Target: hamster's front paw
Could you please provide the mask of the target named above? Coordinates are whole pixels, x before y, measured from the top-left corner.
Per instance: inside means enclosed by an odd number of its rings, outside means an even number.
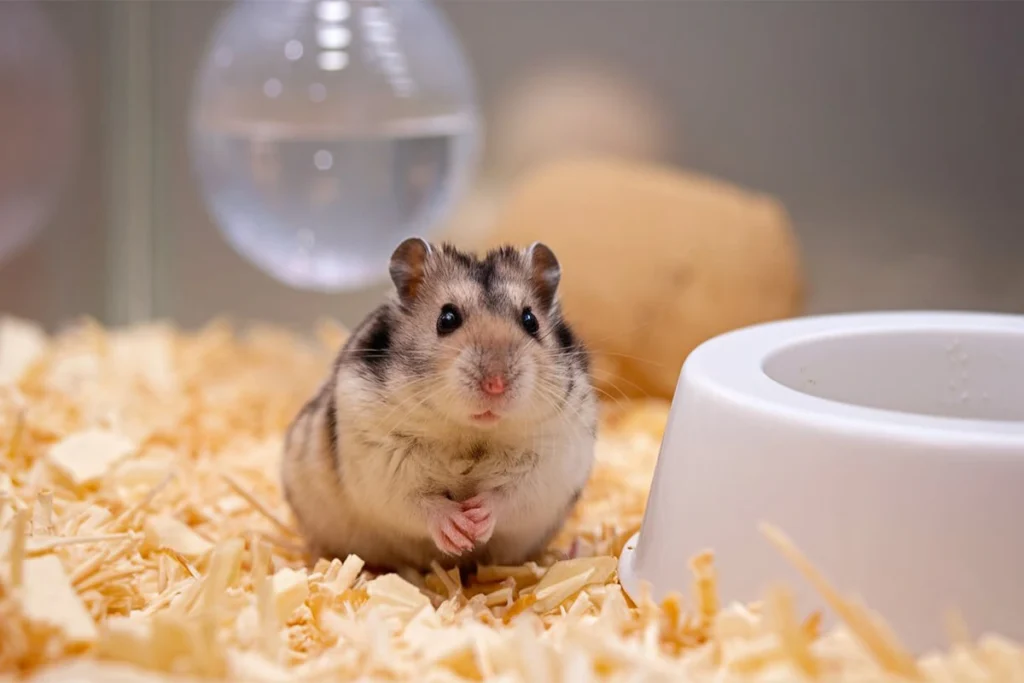
[[[476,523],[474,538],[476,542],[483,544],[490,540],[494,530],[496,521],[493,508],[494,504],[493,496],[489,493],[482,493],[467,500],[462,503],[462,509],[468,518]]]
[[[427,526],[431,537],[437,548],[448,555],[459,555],[474,548],[477,525],[463,509],[459,504],[444,498],[431,501],[427,515]]]

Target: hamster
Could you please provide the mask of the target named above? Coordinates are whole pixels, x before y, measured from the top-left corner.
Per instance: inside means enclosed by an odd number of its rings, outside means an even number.
[[[576,503],[592,471],[598,410],[587,350],[563,318],[558,299],[561,268],[552,250],[538,242],[525,249],[502,247],[477,257],[447,244],[437,246],[417,237],[404,240],[392,254],[389,270],[394,287],[388,299],[356,327],[340,351],[329,377],[298,413],[286,431],[281,474],[283,489],[313,560],[357,554],[372,568],[426,570],[435,559],[441,566],[467,569],[476,563],[523,564],[544,551]]]

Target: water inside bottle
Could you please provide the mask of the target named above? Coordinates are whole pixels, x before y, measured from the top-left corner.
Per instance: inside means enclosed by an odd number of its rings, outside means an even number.
[[[389,125],[374,133],[240,125],[198,128],[196,152],[206,158],[200,167],[211,208],[232,246],[286,284],[297,288],[326,291],[356,288],[386,280],[388,256],[402,239],[412,235],[427,235],[444,219],[463,181],[459,169],[467,167],[462,158],[472,153],[474,122],[466,117],[445,116]]]

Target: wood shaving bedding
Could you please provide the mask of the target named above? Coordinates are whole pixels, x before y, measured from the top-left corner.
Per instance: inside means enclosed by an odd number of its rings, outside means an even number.
[[[608,406],[602,423],[594,475],[574,515],[544,560],[517,567],[482,567],[464,584],[457,572],[374,576],[355,556],[307,566],[277,482],[281,437],[290,418],[319,381],[346,332],[330,321],[318,326],[318,344],[266,326],[240,333],[221,321],[188,335],[160,323],[111,332],[88,320],[50,340],[24,321],[0,322],[2,340],[19,345],[0,377],[0,680],[149,683],[206,679],[253,681],[387,680],[540,682],[581,681],[1024,681],[1024,648],[995,636],[972,642],[961,626],[951,649],[915,661],[878,616],[831,586],[780,530],[765,527],[764,534],[819,592],[843,623],[832,632],[819,633],[820,615],[796,615],[788,589],[776,587],[757,605],[719,605],[713,553],[693,558],[693,595],[631,602],[617,582],[615,557],[641,520],[668,406],[654,400]]]

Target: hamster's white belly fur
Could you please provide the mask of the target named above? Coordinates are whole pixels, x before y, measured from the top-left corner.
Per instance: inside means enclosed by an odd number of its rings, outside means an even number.
[[[588,479],[593,461],[594,437],[579,417],[565,413],[539,431],[510,440],[508,433],[484,443],[485,453],[475,453],[484,436],[467,429],[446,434],[446,440],[434,442],[398,435],[368,436],[366,416],[346,412],[345,400],[339,394],[337,471],[333,468],[326,436],[324,409],[313,412],[290,448],[308,451],[285,470],[286,488],[303,493],[291,500],[314,555],[333,556],[358,555],[370,565],[391,566],[398,564],[426,568],[433,559],[444,565],[477,563],[520,564],[539,552],[557,532]],[[457,558],[445,555],[432,542],[423,513],[415,501],[426,493],[446,493],[457,501],[500,487],[504,493],[494,507],[495,530],[487,543]],[[287,479],[303,478],[301,486],[292,486]]]

